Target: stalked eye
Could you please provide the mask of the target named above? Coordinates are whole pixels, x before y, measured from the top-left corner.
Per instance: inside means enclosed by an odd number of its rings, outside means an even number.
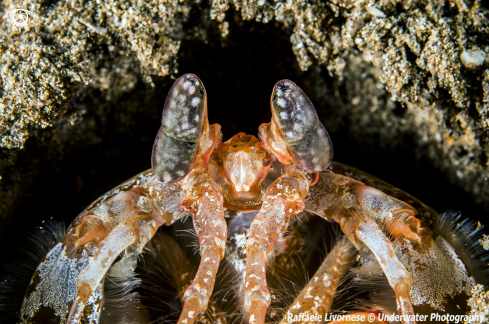
[[[296,84],[289,80],[282,80],[277,82],[273,90],[271,98],[272,118],[272,123],[260,126],[261,135],[268,146],[276,155],[282,163],[290,163],[290,160],[300,168],[306,171],[315,172],[323,170],[330,164],[333,154],[333,147],[328,133],[323,125],[319,120],[314,106],[306,95]]]
[[[204,126],[207,121],[207,100],[205,88],[201,80],[193,74],[185,74],[176,80],[171,89],[167,97],[163,110],[162,121],[162,125],[159,130],[154,143],[152,155],[152,166],[155,176],[161,181],[166,183],[178,181],[188,174],[192,166],[196,160],[199,148],[199,140],[204,130]]]

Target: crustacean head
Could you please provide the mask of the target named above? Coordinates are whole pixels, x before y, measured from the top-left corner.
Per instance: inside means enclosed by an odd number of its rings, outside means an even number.
[[[262,183],[266,177],[272,164],[272,157],[269,152],[265,149],[263,142],[261,142],[254,136],[243,133],[239,133],[223,144],[221,142],[214,152],[213,157],[213,161],[220,171],[224,179],[228,185],[228,192],[227,196],[228,200],[236,201],[257,201],[261,196],[262,191],[261,188]]]
[[[327,168],[332,159],[333,151],[331,140],[326,130],[318,118],[315,108],[307,96],[296,84],[289,80],[282,80],[276,83],[271,96],[272,121],[259,126],[259,140],[256,136],[239,133],[226,142],[221,142],[222,135],[219,124],[210,125],[207,116],[207,95],[202,81],[194,74],[186,74],[175,81],[169,93],[163,110],[162,125],[157,135],[153,149],[152,165],[155,176],[164,183],[174,183],[182,180],[194,170],[204,170],[210,164],[218,168],[220,175],[215,180],[223,186],[226,208],[244,211],[258,210],[261,205],[261,197],[264,191],[263,185],[275,161],[281,167],[291,167],[305,173],[314,183],[315,173]]]

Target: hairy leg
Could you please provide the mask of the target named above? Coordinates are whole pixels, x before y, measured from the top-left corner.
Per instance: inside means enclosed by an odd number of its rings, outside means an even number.
[[[342,277],[344,276],[354,261],[355,252],[353,253],[354,247],[345,236],[336,243],[335,247],[331,250],[314,276],[304,288],[291,305],[286,313],[280,323],[290,323],[290,317],[296,315],[302,314],[307,315],[322,315],[325,319],[325,314],[329,311],[334,295]]]
[[[307,192],[308,180],[300,173],[296,172],[294,173],[285,175],[276,180],[267,190],[264,196],[263,204],[260,211],[254,219],[251,225],[249,238],[247,242],[247,257],[245,283],[245,299],[244,308],[249,314],[249,323],[264,323],[266,310],[270,303],[270,293],[267,286],[266,275],[266,262],[267,258],[274,247],[277,241],[286,229],[291,216],[303,211],[304,205],[302,198]]]
[[[193,214],[193,221],[199,240],[201,255],[201,261],[194,280],[187,289],[184,295],[184,307],[178,322],[182,324],[190,324],[194,322],[198,314],[206,308],[214,287],[215,279],[219,264],[224,255],[227,232],[226,223],[224,219],[223,198],[218,186],[212,179],[202,172],[196,171],[189,175],[184,186],[187,197],[183,199],[181,203],[182,207]]]

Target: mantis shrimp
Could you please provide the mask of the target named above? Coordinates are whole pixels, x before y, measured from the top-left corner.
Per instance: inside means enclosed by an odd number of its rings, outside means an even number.
[[[479,230],[452,213],[440,215],[412,196],[356,169],[332,161],[333,147],[328,133],[318,118],[315,108],[304,92],[291,80],[282,80],[276,83],[271,96],[272,120],[259,126],[259,137],[240,133],[223,143],[219,124],[209,124],[207,114],[207,93],[201,80],[193,74],[185,74],[176,80],[167,97],[163,110],[162,123],[155,140],[152,155],[152,169],[138,175],[99,198],[73,221],[63,238],[49,252],[37,268],[25,295],[20,315],[21,323],[104,323],[104,304],[109,278],[132,278],[134,284],[127,291],[144,284],[134,278],[135,269],[146,266],[144,258],[176,267],[169,273],[178,292],[175,298],[182,304],[178,324],[205,323],[201,316],[214,312],[211,322],[233,322],[237,319],[251,323],[279,322],[290,323],[329,321],[326,317],[341,289],[382,290],[383,296],[363,296],[364,306],[349,311],[356,316],[351,322],[367,322],[384,323],[381,314],[391,310],[406,324],[424,320],[420,315],[435,311],[453,311],[451,301],[457,300],[458,310],[476,283],[486,284],[488,255],[473,242],[481,235]],[[267,269],[281,264],[286,266],[294,256],[292,250],[304,237],[289,225],[296,223],[312,224],[306,213],[318,216],[326,221],[339,224],[343,237],[338,239],[309,281],[278,315],[270,306],[275,296],[270,290]],[[181,255],[169,260],[168,255],[180,249],[170,235],[160,233],[160,226],[176,224],[190,215],[201,255],[197,270]],[[216,310],[215,298],[226,299],[213,290],[223,261],[232,268],[237,313],[225,316]],[[133,292],[126,292],[132,299],[133,310],[119,308],[127,323],[147,323],[154,320]],[[317,263],[321,257],[309,254],[309,259]],[[337,323],[350,323],[344,319],[332,319]]]

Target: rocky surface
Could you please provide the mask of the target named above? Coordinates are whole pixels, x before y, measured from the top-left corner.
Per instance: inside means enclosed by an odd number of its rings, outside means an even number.
[[[488,323],[489,318],[489,307],[488,303],[489,295],[489,291],[484,291],[484,286],[479,284],[479,285],[474,286],[471,292],[472,296],[468,303],[472,307],[469,315],[473,316],[478,320],[469,321],[464,322],[467,324],[473,324],[480,323],[478,324]]]

